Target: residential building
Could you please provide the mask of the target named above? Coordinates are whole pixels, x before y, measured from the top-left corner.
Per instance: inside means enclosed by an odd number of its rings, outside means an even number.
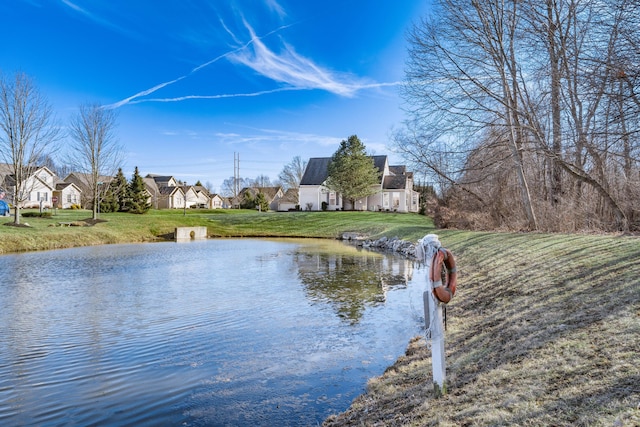
[[[328,189],[325,184],[328,177],[328,169],[331,157],[315,158],[310,158],[299,186],[299,204],[301,209],[316,211],[324,209],[329,210],[358,210],[408,212],[419,212],[419,193],[413,190],[413,172],[408,172],[405,166],[390,166],[386,155],[381,156],[372,156],[373,164],[380,172],[380,181],[375,185],[376,193],[372,195],[356,201],[353,207],[348,200],[344,200],[341,195]]]
[[[197,185],[193,186],[196,196],[196,200],[195,207],[200,208],[212,209],[212,197],[209,192],[204,186]]]
[[[90,173],[72,172],[63,179],[63,182],[75,184],[77,188],[81,191],[81,199],[80,203],[83,208],[88,209],[93,209],[93,180]],[[112,176],[100,175],[95,184],[98,185],[98,189],[99,197],[105,193],[107,187],[113,178]]]
[[[52,199],[53,205],[54,207],[64,209],[70,209],[73,205],[81,206],[81,202],[82,192],[79,187],[74,184],[75,183],[59,181],[56,184]]]
[[[174,177],[149,174],[143,178],[149,197],[149,202],[154,209],[183,209],[185,206],[185,194],[182,188]]]
[[[230,205],[228,199],[223,197],[218,194],[212,194],[210,197],[210,209],[215,209],[228,208]]]
[[[258,193],[264,194],[267,201],[269,205],[269,210],[278,211],[278,202],[284,195],[284,193],[281,186],[277,186],[275,187],[246,187],[242,189],[238,195],[234,204],[240,205],[248,192],[251,196],[254,200]]]
[[[23,181],[21,188],[16,190],[16,179],[11,165],[7,164],[0,164],[0,188],[4,188],[6,202],[13,204],[17,203],[22,208],[51,208],[56,176],[51,170],[46,167],[39,167],[34,169]],[[14,200],[16,194],[19,196]]]
[[[299,194],[298,188],[290,188],[284,193],[283,197],[278,200],[278,204],[277,211],[288,211],[295,210],[299,208],[298,200]]]

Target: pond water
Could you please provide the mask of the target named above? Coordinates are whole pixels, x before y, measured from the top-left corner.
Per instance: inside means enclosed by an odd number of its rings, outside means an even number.
[[[330,414],[344,411],[364,389],[369,378],[379,375],[403,353],[410,338],[423,332],[422,294],[425,273],[410,261],[384,254],[365,251],[335,241],[230,239],[171,243],[115,245],[0,256],[0,425],[77,426],[93,425],[246,426],[318,426]]]

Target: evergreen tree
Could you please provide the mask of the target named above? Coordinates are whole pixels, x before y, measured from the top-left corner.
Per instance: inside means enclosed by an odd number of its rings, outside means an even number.
[[[338,193],[345,199],[351,202],[352,209],[355,209],[355,201],[377,193],[380,189],[375,187],[380,184],[380,172],[375,166],[372,158],[366,153],[364,144],[359,139],[356,135],[352,135],[346,140],[341,141],[340,146],[333,156],[328,168],[328,177],[325,185],[329,189]]]
[[[128,187],[127,197],[125,203],[125,208],[127,212],[137,214],[145,214],[151,207],[150,203],[148,203],[148,195],[143,180],[138,171],[138,167],[135,167],[134,173],[131,181]]]
[[[125,206],[125,200],[127,196],[127,191],[128,183],[120,167],[115,177],[111,181],[103,199],[100,204],[101,212],[107,213],[108,212],[112,212],[123,211]]]
[[[110,184],[100,202],[100,212],[105,213],[116,212],[118,209],[118,202],[113,192]]]
[[[256,200],[253,195],[250,189],[247,189],[244,193],[242,198],[240,202],[240,208],[245,209],[255,209],[257,205]]]
[[[259,208],[261,212],[267,212],[269,209],[269,204],[266,197],[264,193],[260,192],[259,191],[255,198],[255,206]]]

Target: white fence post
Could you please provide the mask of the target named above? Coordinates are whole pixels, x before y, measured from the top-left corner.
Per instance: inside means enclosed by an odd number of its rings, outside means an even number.
[[[426,267],[426,279],[427,289],[423,294],[426,334],[427,340],[431,339],[433,381],[434,391],[437,398],[446,393],[446,371],[445,348],[443,317],[443,304],[436,299],[433,293],[433,285],[430,275],[431,267],[433,256],[441,246],[438,236],[434,234],[430,234],[420,240],[417,249],[417,255],[424,263]]]

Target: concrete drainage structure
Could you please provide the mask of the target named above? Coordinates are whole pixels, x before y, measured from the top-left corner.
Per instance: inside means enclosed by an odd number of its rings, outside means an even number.
[[[198,240],[207,239],[207,227],[202,227],[179,227],[175,228],[174,236],[176,241]]]

